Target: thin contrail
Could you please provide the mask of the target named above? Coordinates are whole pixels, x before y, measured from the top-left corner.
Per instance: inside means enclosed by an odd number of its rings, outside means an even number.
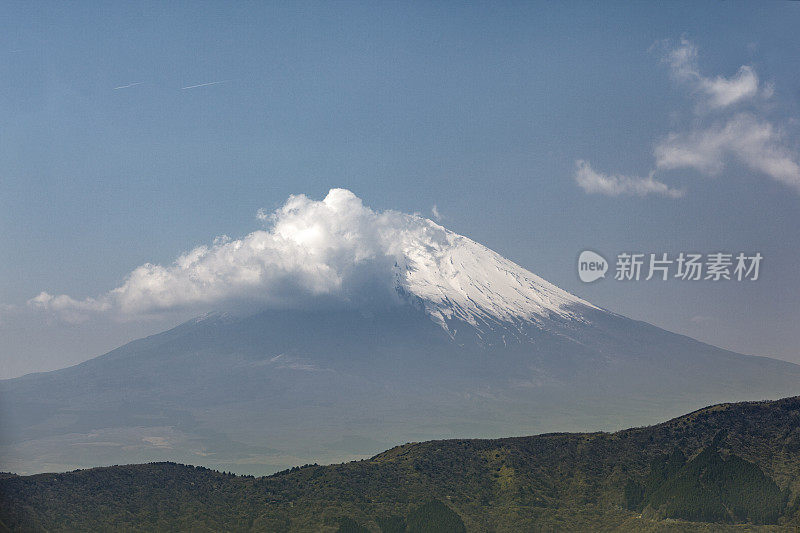
[[[144,82],[137,82],[133,83],[121,86],[115,87],[114,86],[113,90],[116,90],[128,88],[142,84]]]
[[[229,82],[231,80],[224,80],[220,81],[216,81],[210,82],[194,85],[183,87],[180,89],[183,90],[190,89],[207,86],[225,83]]]

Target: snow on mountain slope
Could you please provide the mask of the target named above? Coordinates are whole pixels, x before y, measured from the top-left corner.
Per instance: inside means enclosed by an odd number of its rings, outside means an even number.
[[[463,321],[480,330],[483,323],[514,323],[521,320],[539,323],[543,319],[561,318],[585,321],[579,310],[583,308],[599,308],[559,288],[475,241],[445,229],[431,221],[417,217],[416,223],[426,225],[428,231],[413,233],[417,238],[403,243],[396,266],[396,282],[399,292],[410,294],[419,298],[427,313],[447,330],[447,322],[452,319]]]

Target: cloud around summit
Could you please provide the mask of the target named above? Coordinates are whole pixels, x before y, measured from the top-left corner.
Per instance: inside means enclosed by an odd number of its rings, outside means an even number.
[[[366,207],[356,195],[346,189],[332,189],[322,201],[313,200],[304,195],[294,195],[272,213],[259,211],[257,218],[266,226],[239,239],[219,237],[210,245],[200,246],[181,255],[170,265],[144,264],[131,271],[122,284],[99,296],[83,299],[43,292],[28,301],[30,307],[49,312],[67,321],[78,321],[87,316],[102,314],[121,319],[145,316],[177,310],[201,311],[219,307],[254,304],[263,307],[296,307],[311,298],[327,298],[335,302],[357,302],[368,290],[372,297],[383,292],[388,303],[393,297],[393,267],[402,257],[401,250],[409,245],[434,246],[440,242],[445,230],[433,222],[420,216],[391,211],[378,212]]]

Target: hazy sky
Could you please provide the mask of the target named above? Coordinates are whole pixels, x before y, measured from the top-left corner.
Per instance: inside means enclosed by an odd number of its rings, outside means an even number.
[[[126,5],[19,2],[0,6],[0,225],[0,378],[62,367],[102,353],[129,340],[168,328],[196,311],[185,307],[155,318],[104,316],[102,298],[144,263],[169,266],[178,256],[223,234],[239,239],[264,225],[257,212],[271,213],[298,192],[320,201],[333,186],[351,189],[369,207],[437,215],[446,227],[477,240],[563,288],[611,310],[730,349],[800,362],[800,238],[800,5],[796,3],[617,3],[490,3],[467,6],[450,3],[142,3]],[[757,282],[579,282],[574,264],[580,251],[589,248],[613,259],[618,252],[760,252],[764,258]],[[41,293],[68,295],[85,316],[66,316],[31,300]]]

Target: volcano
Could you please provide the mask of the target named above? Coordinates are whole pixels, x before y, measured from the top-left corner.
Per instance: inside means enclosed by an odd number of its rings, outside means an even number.
[[[570,294],[480,244],[419,216],[390,213],[377,228],[378,251],[347,246],[332,250],[312,243],[319,236],[306,228],[292,234],[293,245],[315,257],[326,252],[325,266],[304,269],[332,282],[303,299],[303,305],[277,307],[264,301],[260,311],[209,312],[167,331],[135,341],[73,367],[0,381],[0,469],[21,473],[68,470],[81,467],[154,461],[177,461],[240,473],[267,474],[298,464],[335,462],[367,457],[397,443],[457,437],[499,437],[557,431],[610,430],[653,423],[713,403],[786,397],[800,393],[800,366],[778,360],[734,353],[610,312]],[[220,245],[225,253],[251,247],[251,259],[282,235],[279,221],[271,233]],[[355,196],[348,191],[333,190],[322,203],[333,213],[352,213]],[[344,240],[361,238],[348,229],[316,223],[313,232],[335,231]],[[284,278],[279,277],[268,286],[274,293]],[[190,294],[203,296],[207,280]],[[127,285],[113,295],[132,293]],[[289,284],[282,296],[296,289]]]

